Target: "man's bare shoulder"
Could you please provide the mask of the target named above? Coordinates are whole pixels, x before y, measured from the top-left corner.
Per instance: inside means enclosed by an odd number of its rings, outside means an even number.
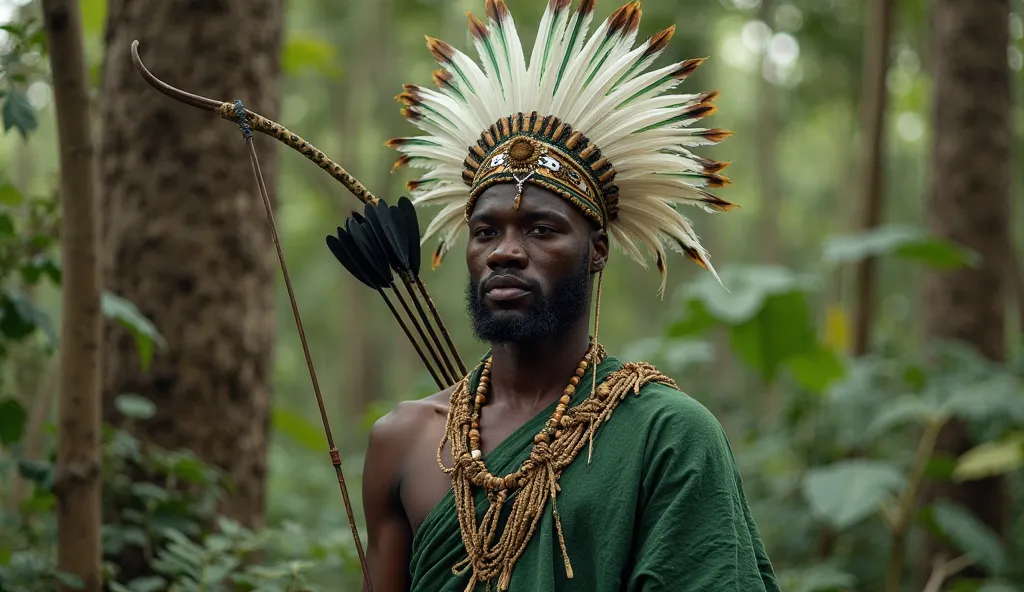
[[[443,421],[448,412],[451,393],[454,387],[451,387],[420,399],[399,402],[394,409],[374,422],[370,432],[370,446],[380,445],[390,448],[407,444],[421,432],[425,422],[435,421],[439,418]]]

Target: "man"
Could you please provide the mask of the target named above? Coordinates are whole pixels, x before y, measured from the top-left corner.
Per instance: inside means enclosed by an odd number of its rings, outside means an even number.
[[[613,240],[637,257],[636,241],[649,246],[664,278],[663,238],[710,270],[705,253],[685,220],[666,204],[693,200],[723,210],[729,205],[700,188],[724,181],[717,173],[724,165],[691,155],[684,147],[720,140],[724,132],[681,127],[710,112],[707,95],[657,97],[697,67],[693,60],[644,74],[668,41],[670,29],[633,48],[640,13],[638,1],[619,9],[587,40],[594,2],[583,0],[574,12],[566,0],[550,0],[528,68],[507,7],[499,0],[487,0],[488,25],[472,16],[469,23],[488,74],[451,46],[430,38],[427,42],[443,69],[434,74],[440,93],[408,85],[405,115],[431,135],[391,141],[404,155],[400,162],[432,169],[412,185],[418,204],[446,204],[424,235],[442,234],[436,265],[460,230],[467,233],[467,302],[475,334],[492,347],[467,376],[452,387],[424,399],[403,403],[373,426],[365,464],[363,496],[369,535],[368,558],[375,591],[456,592],[491,589],[521,591],[778,591],[778,584],[747,504],[729,444],[718,420],[649,364],[619,362],[598,344],[601,280]],[[591,340],[589,307],[598,304]]]

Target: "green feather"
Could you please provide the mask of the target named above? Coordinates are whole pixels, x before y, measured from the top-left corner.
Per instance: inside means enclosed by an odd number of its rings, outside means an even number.
[[[606,36],[592,60],[591,64],[593,64],[593,60],[600,60],[595,67],[594,65],[591,73],[585,82],[583,86],[586,87],[590,84],[602,67],[610,54],[611,48],[607,46],[613,41],[613,36]]]
[[[630,97],[618,105],[615,109],[621,108],[629,104],[638,98],[646,94],[650,91],[667,82],[675,78],[671,75],[667,75],[660,78],[660,79],[634,94]]]
[[[564,56],[556,79],[555,88],[556,93],[560,85],[577,39],[582,29],[585,19],[580,15],[577,19],[570,38],[569,42],[566,47]]]

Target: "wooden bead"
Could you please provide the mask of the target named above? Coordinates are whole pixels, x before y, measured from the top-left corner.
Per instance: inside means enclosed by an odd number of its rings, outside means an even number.
[[[589,365],[587,361],[584,361],[580,363],[580,368],[585,370],[588,366]]]
[[[576,390],[576,389],[574,385],[570,385],[565,388],[564,392],[566,396],[570,396],[574,394]]]
[[[585,374],[585,369],[583,368],[577,368],[576,372],[575,370],[575,374],[577,377],[581,377]]]
[[[541,432],[535,436],[534,440],[537,445],[543,442],[549,442],[549,435],[545,432]]]
[[[561,427],[568,427],[570,422],[570,418],[568,417],[562,417],[559,423],[560,423]]]
[[[469,437],[474,439],[478,439],[480,436],[479,430],[475,427],[474,427],[470,430],[469,435]]]
[[[486,401],[486,397],[482,394],[478,394],[475,399],[475,402],[477,406],[483,406],[483,405]]]
[[[580,377],[578,376],[573,376],[570,381],[570,385],[576,386],[578,385],[580,381]]]

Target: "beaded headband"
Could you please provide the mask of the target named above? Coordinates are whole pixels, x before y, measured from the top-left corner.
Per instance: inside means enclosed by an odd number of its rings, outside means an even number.
[[[715,92],[684,95],[667,93],[696,70],[704,59],[691,59],[647,71],[667,46],[676,28],[671,27],[634,46],[642,14],[639,0],[620,7],[588,36],[596,1],[581,0],[573,11],[570,0],[549,0],[528,61],[505,0],[485,0],[487,22],[469,13],[469,26],[480,63],[445,42],[427,36],[427,45],[440,67],[432,76],[438,91],[407,84],[398,99],[405,104],[402,115],[427,135],[392,139],[388,144],[402,153],[395,165],[426,169],[425,175],[408,183],[416,207],[443,205],[423,234],[423,241],[440,236],[433,263],[438,264],[466,224],[480,193],[499,182],[517,185],[516,208],[520,205],[524,183],[536,184],[566,199],[609,234],[610,242],[645,267],[647,263],[641,245],[653,255],[665,289],[667,274],[665,247],[680,252],[717,276],[708,255],[679,206],[693,205],[714,213],[736,207],[706,191],[731,183],[718,173],[729,164],[697,156],[690,149],[719,142],[732,134],[720,129],[691,127],[695,122],[714,113]]]

